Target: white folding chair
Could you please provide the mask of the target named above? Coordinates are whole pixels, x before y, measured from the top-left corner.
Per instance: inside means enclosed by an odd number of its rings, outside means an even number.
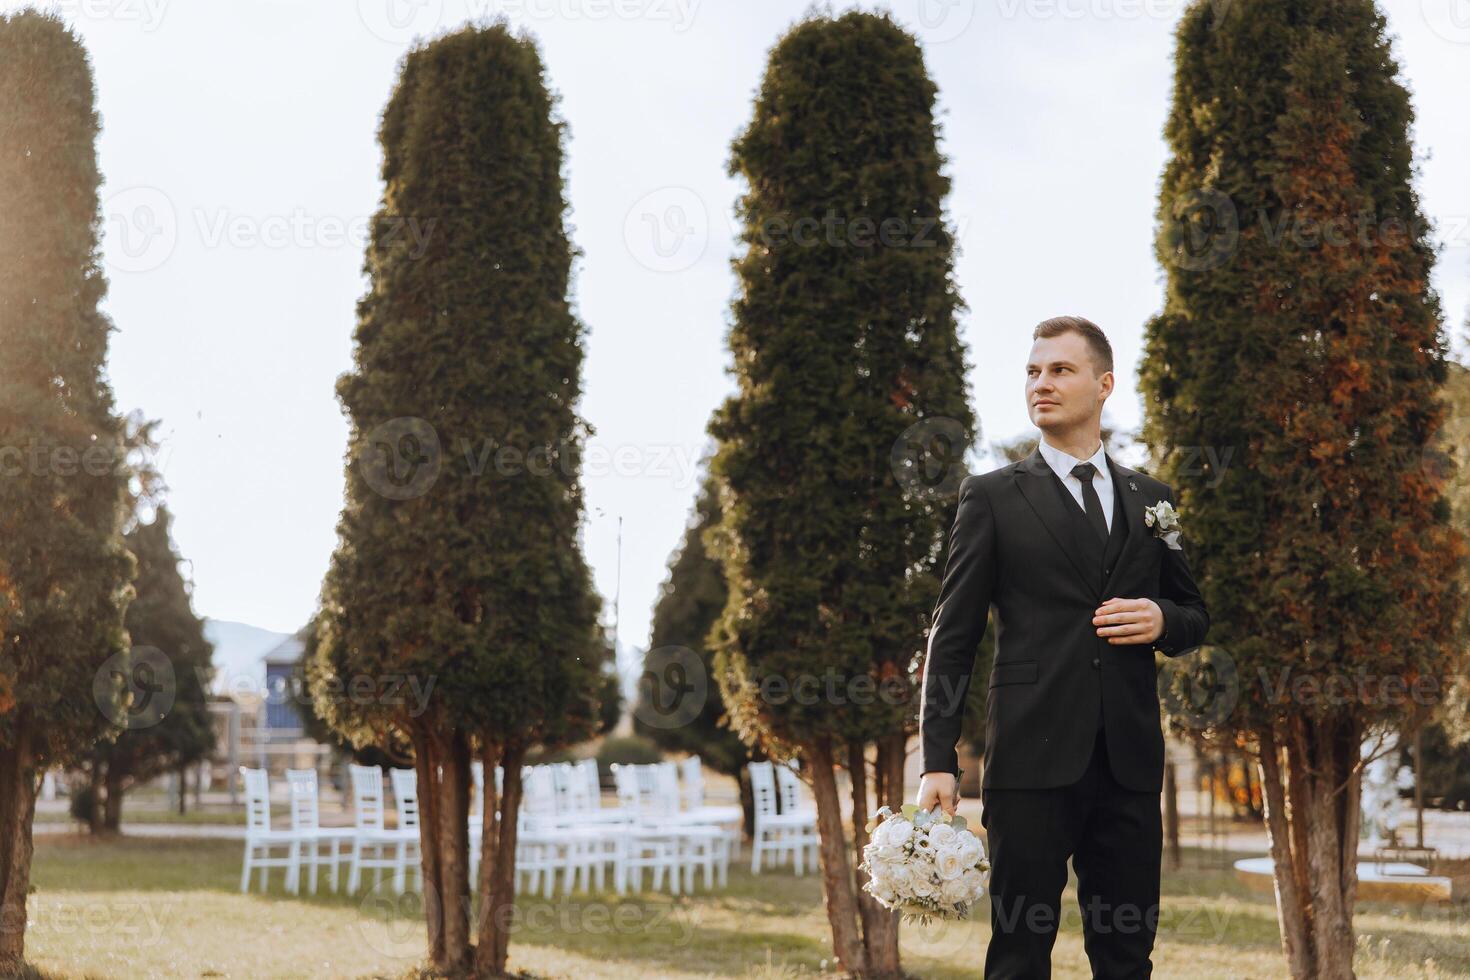
[[[651,871],[653,890],[663,889],[666,880],[671,893],[679,894],[679,839],[668,827],[656,827],[647,822],[637,766],[629,764],[612,764],[610,768],[614,778],[620,810],[635,815],[636,822],[626,826],[620,835],[614,878],[616,893],[625,894],[631,882],[636,891],[643,891],[643,870]]]
[[[776,768],[770,760],[747,763],[754,803],[754,831],[752,843],[752,873],[759,874],[763,867],[767,853],[773,855],[779,865],[786,858],[794,859],[797,875],[805,874],[804,858],[807,847],[815,844],[815,813],[799,807],[787,812],[780,812]]]
[[[396,850],[405,837],[400,831],[386,829],[384,818],[384,798],[382,772],[378,767],[350,765],[349,770],[353,798],[354,818],[353,846],[348,884],[348,893],[355,893],[360,887],[363,869],[377,869],[376,883],[381,883],[383,870],[396,871],[400,865]],[[393,883],[396,894],[404,891],[404,876],[398,875]],[[417,830],[412,832],[416,840]]]
[[[532,886],[544,896],[555,895],[559,871],[569,893],[588,874],[594,859],[590,852],[593,834],[573,823],[566,812],[564,803],[558,808],[558,779],[556,769],[550,765],[535,765],[523,768],[523,795],[518,832],[518,868],[522,860],[519,844],[524,841],[528,849],[528,867],[536,867]]]
[[[287,769],[286,774],[290,797],[291,830],[301,838],[300,864],[307,868],[308,890],[315,895],[318,888],[318,867],[324,864],[328,867],[330,889],[335,893],[339,884],[338,866],[341,861],[350,858],[350,847],[353,836],[352,828],[322,828],[319,821],[319,792],[318,775],[316,769]]]
[[[394,832],[397,839],[395,850],[395,881],[407,882],[411,866],[416,869],[421,891],[422,887],[422,868],[419,860],[420,850],[420,819],[417,792],[417,773],[415,769],[395,768],[389,770],[390,779],[398,814],[398,825]]]
[[[692,890],[694,869],[705,868],[706,883],[711,884],[711,875],[724,872],[729,853],[724,830],[692,821],[678,807],[677,774],[671,766],[617,764],[612,767],[621,808],[633,812],[638,822],[622,832],[626,840],[622,857],[632,867],[654,868],[654,888],[659,889],[662,877],[657,868],[662,863],[668,867],[670,893],[677,895],[683,890]],[[641,888],[641,870],[637,880]]]
[[[267,892],[269,869],[274,868],[286,869],[286,889],[295,892],[299,873],[302,836],[290,830],[272,829],[270,817],[269,779],[266,770],[241,766],[239,770],[244,784],[247,819],[241,885],[241,893],[248,892],[252,873],[258,869],[260,873],[260,891]],[[275,854],[278,849],[284,850],[284,854]]]
[[[818,863],[818,851],[820,839],[817,829],[817,818],[815,806],[803,799],[800,780],[791,765],[774,766],[781,806],[781,815],[790,820],[791,826],[785,829],[784,834],[794,857],[796,874],[804,874],[805,864],[804,857],[809,853],[814,868]]]
[[[680,795],[677,766],[672,762],[657,763],[654,771],[656,791],[655,797],[665,809],[664,818],[670,819],[678,840],[678,864],[685,877],[683,887],[686,892],[694,892],[694,877],[696,870],[703,870],[705,888],[715,887],[718,874],[718,885],[726,884],[731,851],[730,837],[727,829],[701,820],[699,815],[691,811],[678,809]]]
[[[745,818],[743,808],[737,805],[708,805],[705,801],[705,787],[701,760],[698,755],[690,755],[679,764],[686,811],[702,822],[724,827],[729,837],[731,851],[738,851],[743,834]]]

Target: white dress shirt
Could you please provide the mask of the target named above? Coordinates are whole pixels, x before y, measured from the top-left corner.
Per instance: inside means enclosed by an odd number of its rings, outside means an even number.
[[[1085,508],[1081,481],[1071,473],[1072,468],[1084,461],[1050,445],[1043,438],[1038,446],[1043,457],[1085,513]],[[1098,496],[1110,532],[1113,515],[1113,486],[1112,477],[1102,445],[1087,462],[1091,462],[1096,470],[1092,482]]]

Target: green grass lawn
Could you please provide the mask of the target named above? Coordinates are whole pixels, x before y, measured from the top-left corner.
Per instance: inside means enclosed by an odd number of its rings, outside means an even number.
[[[423,932],[417,900],[365,888],[365,896],[286,896],[280,871],[274,871],[269,894],[239,894],[241,846],[238,842],[125,838],[95,841],[80,835],[37,837],[27,950],[41,977],[401,977],[412,973],[422,958]],[[676,898],[657,893],[635,896],[519,897],[510,967],[536,977],[600,978],[787,977],[831,972],[827,925],[818,876],[794,877],[788,868],[752,877],[747,860],[731,866],[729,889]],[[1191,869],[1165,875],[1163,915],[1154,959],[1156,977],[1198,980],[1275,980],[1285,975],[1272,906],[1237,882],[1231,871]],[[1470,977],[1470,927],[1465,906],[1416,908],[1363,903],[1357,917],[1361,980]],[[904,967],[916,977],[972,980],[980,974],[988,932],[988,906],[980,906],[974,920],[926,930],[903,926]],[[1058,978],[1089,977],[1074,892],[1068,887],[1067,914],[1053,957]]]

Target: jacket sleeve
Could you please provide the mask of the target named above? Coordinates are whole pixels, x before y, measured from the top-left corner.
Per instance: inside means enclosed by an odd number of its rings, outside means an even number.
[[[1163,612],[1165,626],[1164,632],[1153,645],[1167,656],[1174,657],[1192,651],[1204,642],[1210,621],[1206,606],[1192,576],[1180,537],[1181,550],[1166,548],[1161,571],[1160,594],[1155,600]],[[1166,488],[1165,498],[1171,505],[1175,502],[1172,488]]]
[[[951,530],[940,594],[931,621],[923,673],[919,729],[924,773],[942,771],[958,775],[957,745],[968,688],[979,645],[986,629],[997,572],[995,517],[978,476],[971,475],[961,483],[955,519]]]

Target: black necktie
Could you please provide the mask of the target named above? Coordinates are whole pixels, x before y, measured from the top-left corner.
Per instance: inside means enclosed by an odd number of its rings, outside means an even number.
[[[1085,513],[1088,520],[1099,536],[1100,541],[1106,544],[1109,532],[1098,494],[1093,484],[1096,469],[1091,462],[1082,462],[1072,468],[1071,474],[1081,482]]]

